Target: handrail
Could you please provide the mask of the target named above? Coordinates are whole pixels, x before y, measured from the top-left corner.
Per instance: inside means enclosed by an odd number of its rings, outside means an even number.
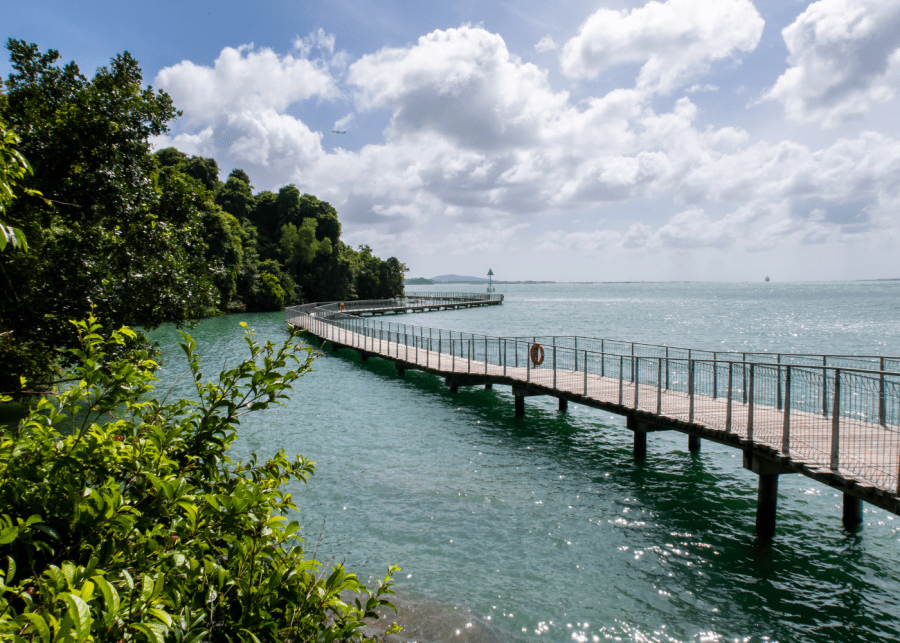
[[[353,310],[374,310],[389,302],[395,310],[400,299],[345,303],[345,311],[340,313],[340,302],[300,306],[285,310],[289,323],[309,329],[319,337],[441,372],[500,377],[603,403],[692,423],[770,447],[787,456],[836,472],[844,472],[900,495],[900,372],[896,371],[900,358],[860,356],[776,354],[688,349],[576,336],[495,337],[366,318],[351,314]],[[441,292],[438,297],[415,296],[436,305],[440,301],[467,304],[502,300],[502,295],[463,294],[458,299]],[[531,350],[536,343],[543,346],[544,361],[533,360]],[[760,355],[776,359],[761,362]]]

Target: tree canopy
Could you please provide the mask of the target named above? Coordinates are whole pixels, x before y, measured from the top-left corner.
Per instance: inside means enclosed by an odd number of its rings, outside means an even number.
[[[0,252],[0,391],[15,390],[20,375],[47,381],[55,365],[68,359],[60,350],[74,346],[75,332],[67,320],[84,318],[91,309],[106,329],[128,324],[149,330],[163,323],[186,323],[217,312],[273,310],[300,302],[402,295],[405,266],[395,258],[384,261],[369,253],[363,255],[342,243],[338,214],[331,205],[290,185],[254,194],[249,174],[235,167],[222,183],[216,159],[186,154],[172,147],[153,152],[148,138],[165,133],[179,114],[167,93],[142,86],[141,68],[128,51],[116,56],[88,80],[73,61],[61,66],[57,50],[40,51],[36,45],[12,39],[7,42],[12,69],[0,98],[0,180],[0,233],[6,244],[22,245],[27,238],[31,252]]]

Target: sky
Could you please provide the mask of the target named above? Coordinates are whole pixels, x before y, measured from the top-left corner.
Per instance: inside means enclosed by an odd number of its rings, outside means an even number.
[[[41,0],[14,4],[4,11],[5,35],[59,50],[63,61],[75,60],[87,76],[125,49],[140,61],[146,83],[169,93],[183,114],[155,144],[217,159],[223,181],[234,167],[247,171],[257,192],[291,184],[332,204],[338,211],[346,244],[369,244],[380,257],[397,256],[416,278],[451,273],[484,277],[490,268],[499,280],[622,281],[809,281],[900,277],[900,8],[898,0],[594,0],[488,0],[427,3],[380,0],[129,2]],[[0,78],[11,70],[3,57]]]

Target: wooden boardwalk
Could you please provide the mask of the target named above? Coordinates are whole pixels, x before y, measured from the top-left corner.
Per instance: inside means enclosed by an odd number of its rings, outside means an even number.
[[[761,476],[756,530],[764,539],[773,533],[778,474],[794,472],[805,474],[844,493],[844,523],[851,528],[861,520],[861,499],[900,515],[900,420],[900,374],[840,366],[773,363],[747,362],[747,354],[716,353],[689,359],[666,352],[653,355],[637,354],[633,343],[628,355],[619,341],[598,351],[592,338],[580,338],[583,348],[573,348],[571,338],[497,338],[366,319],[360,316],[497,304],[499,296],[462,294],[454,298],[443,293],[438,300],[423,295],[407,300],[345,304],[343,313],[338,302],[297,307],[286,311],[288,324],[306,330],[337,348],[353,348],[366,359],[374,355],[394,362],[399,372],[422,370],[444,378],[449,387],[510,385],[515,397],[517,415],[524,414],[524,399],[537,394],[558,397],[561,410],[571,401],[626,416],[635,439],[635,456],[645,456],[647,433],[673,429],[688,434],[691,450],[697,450],[703,438],[742,449],[745,467]],[[875,358],[875,367],[885,367],[885,358]],[[864,364],[865,358],[853,357],[854,364]]]

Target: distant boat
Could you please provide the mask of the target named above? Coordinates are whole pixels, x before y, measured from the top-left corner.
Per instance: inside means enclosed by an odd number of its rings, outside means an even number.
[[[770,282],[770,278],[771,277],[767,276],[766,275],[765,282]]]

